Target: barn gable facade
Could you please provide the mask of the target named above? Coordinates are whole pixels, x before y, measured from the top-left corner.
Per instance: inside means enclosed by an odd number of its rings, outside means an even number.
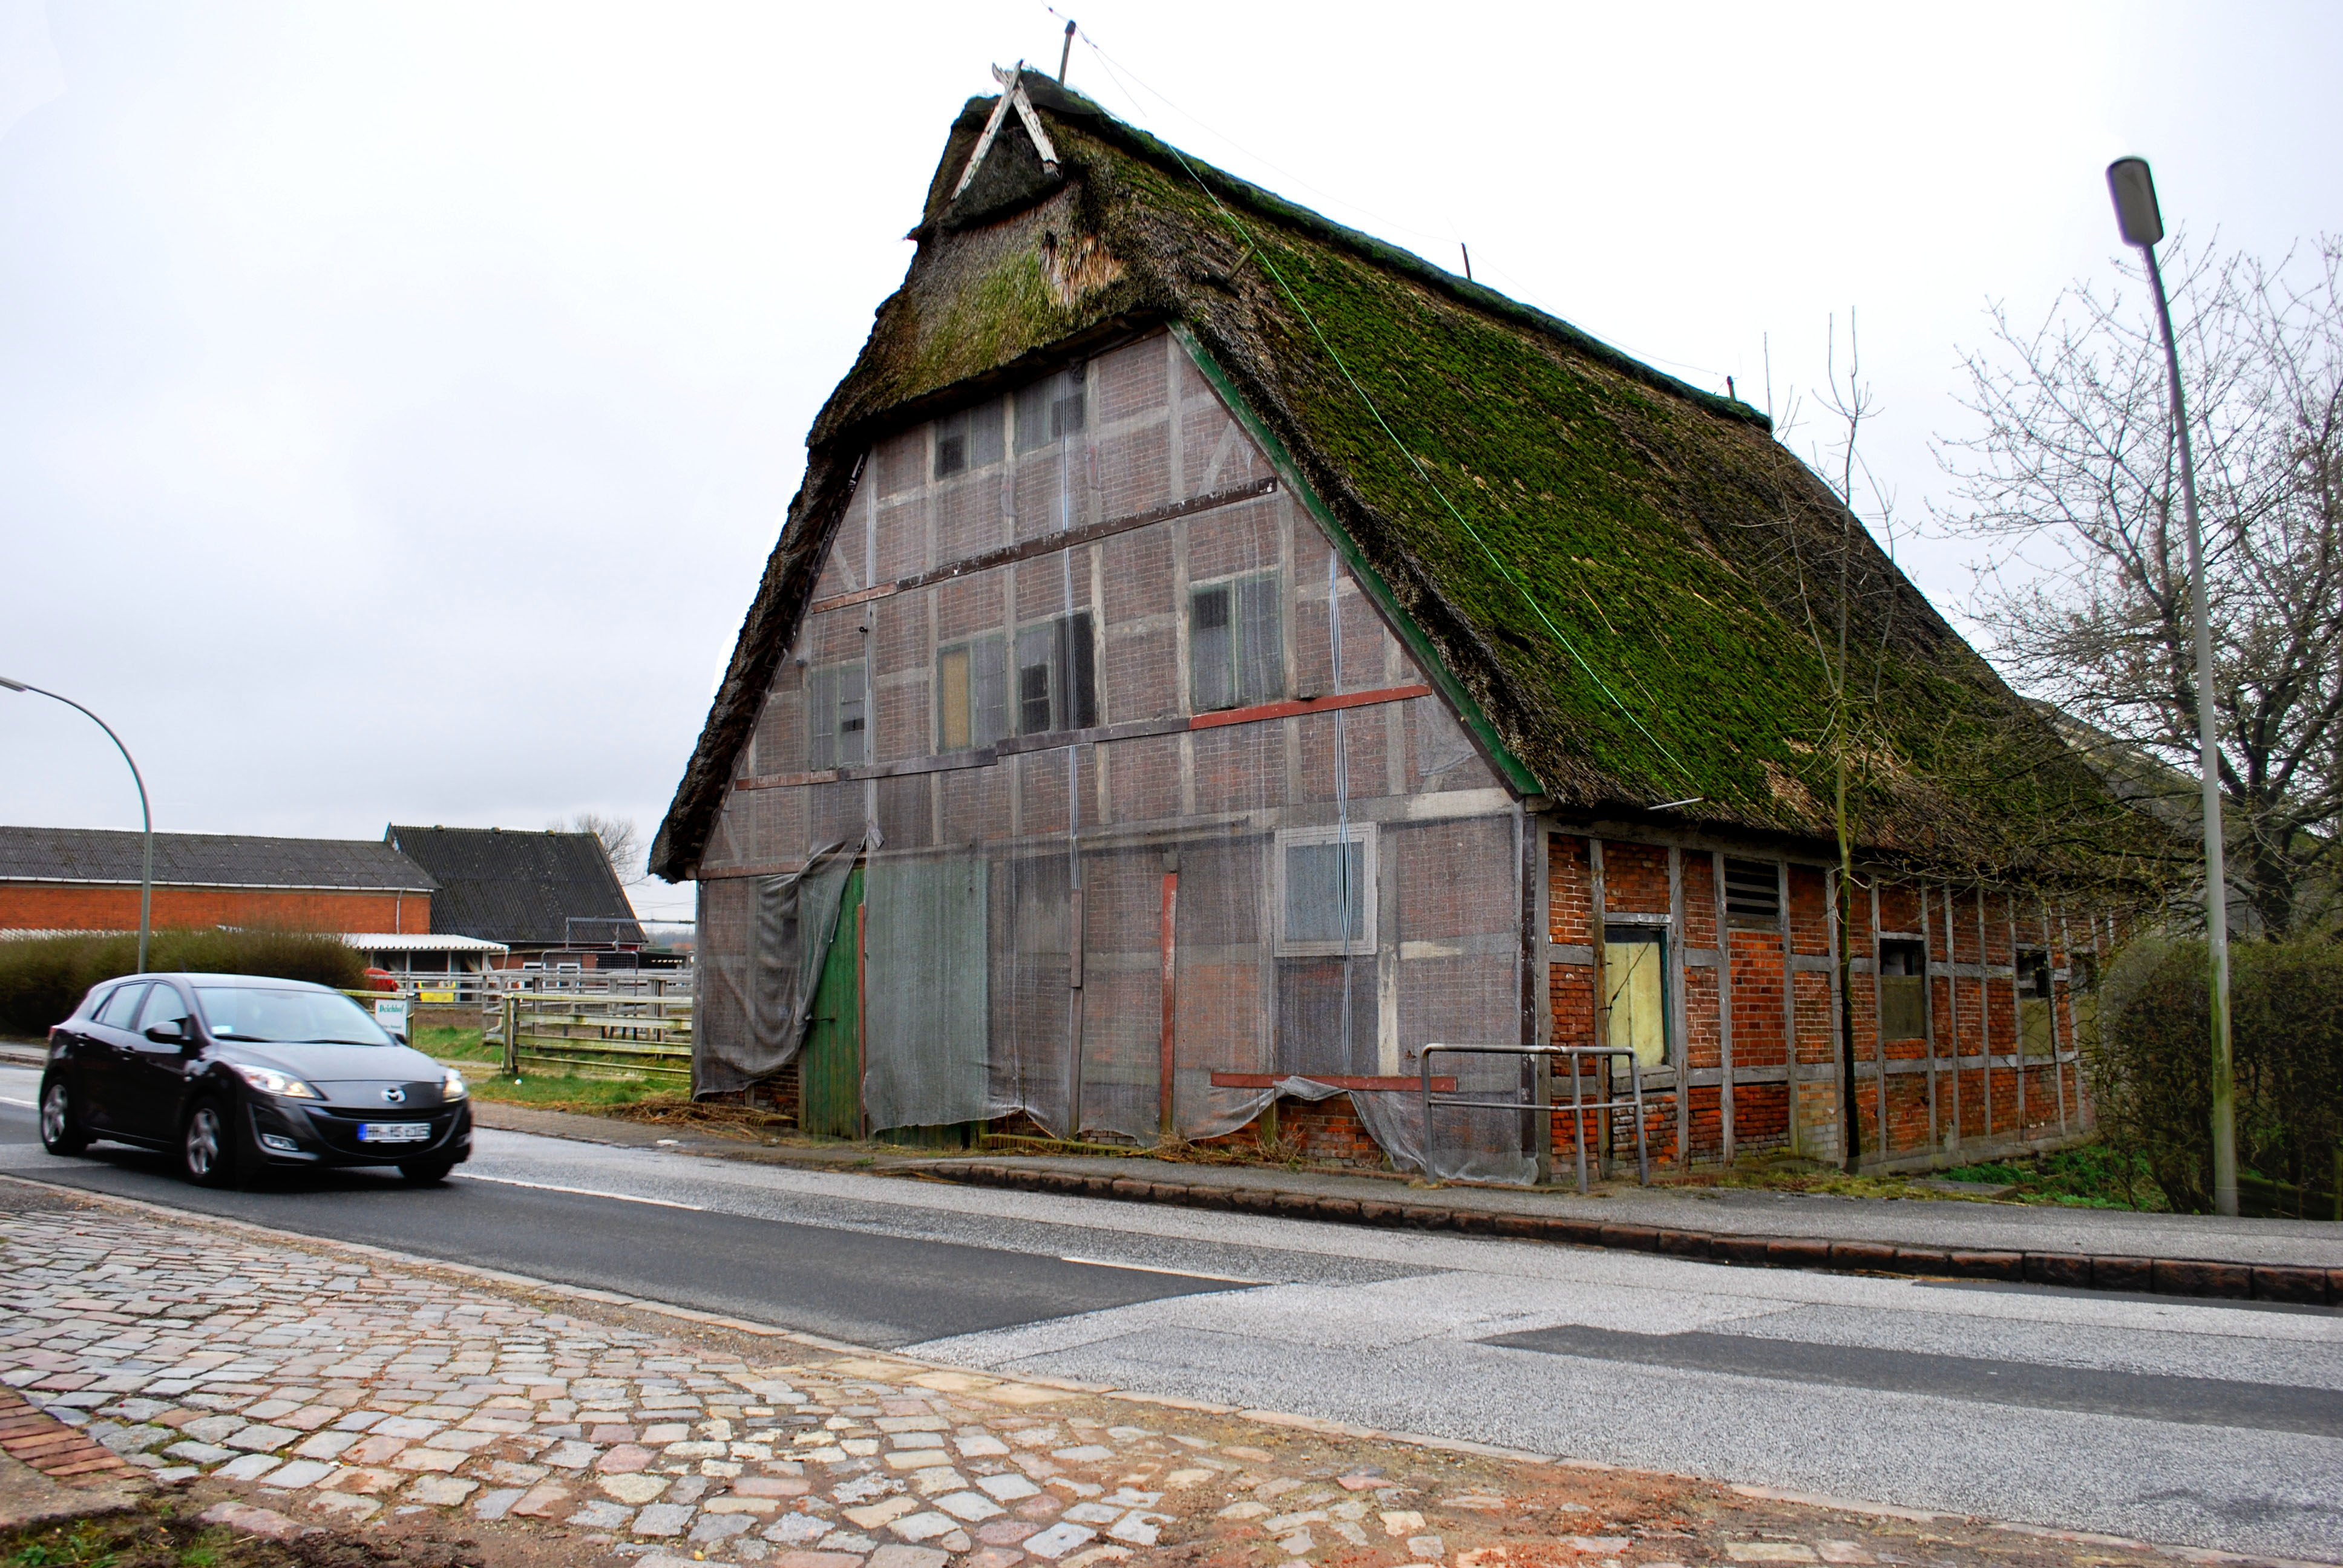
[[[966,1141],[988,1127],[1125,1142],[1272,1136],[1311,1153],[1525,1181],[1590,1139],[1631,1148],[1635,1129],[1549,1111],[1438,1112],[1427,1136],[1415,1095],[1426,1044],[1628,1049],[1645,1078],[1644,1138],[1664,1167],[1770,1152],[1916,1165],[2060,1139],[2086,1127],[2077,988],[2107,927],[2052,884],[2045,821],[2099,809],[2088,782],[1749,410],[1680,386],[1553,322],[1193,164],[1030,74],[962,113],[930,188],[917,260],[810,437],[809,469],[651,863],[699,887],[699,1091],[765,1095],[815,1131]],[[1785,578],[1837,541],[1865,597],[1857,640],[1907,697],[1860,789],[1863,867],[1845,890],[1811,772],[1814,688]],[[1467,1099],[1563,1099],[1535,1063],[1443,1056],[1437,1071]]]

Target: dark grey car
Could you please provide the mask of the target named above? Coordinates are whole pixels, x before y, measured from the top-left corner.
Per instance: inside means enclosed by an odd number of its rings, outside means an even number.
[[[436,1182],[470,1154],[471,1120],[463,1078],[387,1032],[350,998],[323,986],[265,977],[181,973],[126,977],[96,985],[69,1019],[53,1028],[38,1106],[42,1141],[51,1154],[74,1155],[99,1138],[176,1153],[187,1178],[207,1185],[227,1185],[265,1167],[395,1166],[411,1181]]]

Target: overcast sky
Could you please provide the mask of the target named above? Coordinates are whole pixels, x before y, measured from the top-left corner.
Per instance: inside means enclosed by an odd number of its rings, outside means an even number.
[[[388,820],[531,828],[582,809],[636,818],[648,837],[669,799],[802,464],[803,432],[910,260],[909,228],[950,121],[998,61],[1056,65],[1060,21],[1033,0],[869,7],[0,3],[0,672],[73,695],[114,722],[141,760],[160,829],[376,838]],[[1979,341],[1989,299],[2037,317],[2072,277],[2112,278],[2116,246],[2101,170],[2125,152],[2152,158],[2168,220],[2268,256],[2343,220],[2343,7],[2329,4],[1448,7],[1081,1],[1071,84],[1193,153],[1453,268],[1465,241],[1478,276],[1696,384],[1762,401],[1768,340],[1776,397],[1820,379],[1827,321],[1860,312],[1865,367],[1884,411],[1867,445],[1909,530],[1945,493],[1929,438],[1961,428],[1957,346]],[[136,799],[103,735],[56,704],[0,693],[0,822],[135,828]],[[1904,537],[1898,556],[1948,612],[1969,591],[1966,544]],[[688,911],[689,890],[649,885],[646,913]]]

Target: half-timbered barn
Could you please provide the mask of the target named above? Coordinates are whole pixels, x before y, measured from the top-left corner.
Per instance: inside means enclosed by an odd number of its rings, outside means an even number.
[[[1423,1047],[1600,1046],[1634,1054],[1652,1156],[1663,1167],[1788,1153],[1910,1166],[2058,1141],[2089,1125],[2075,999],[2106,928],[2074,892],[2077,844],[2108,830],[2105,795],[1750,407],[1671,379],[1557,320],[1187,158],[1041,76],[1009,75],[954,122],[914,231],[916,259],[809,436],[808,467],[650,861],[699,891],[696,1091],[770,1099],[815,1132],[960,1141],[987,1127],[1129,1143],[1270,1136],[1315,1156],[1419,1164]],[[1571,1150],[1576,1120],[1561,1110],[1443,1111],[1430,1139],[1438,1171],[1526,1181]],[[1467,1099],[1567,1101],[1535,1058],[1438,1056],[1435,1075]]]

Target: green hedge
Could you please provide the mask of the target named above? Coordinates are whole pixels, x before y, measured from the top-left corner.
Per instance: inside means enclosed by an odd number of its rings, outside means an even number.
[[[2232,1028],[2240,1184],[2254,1210],[2319,1218],[2338,1216],[2338,1149],[2343,1149],[2343,944],[2313,940],[2288,943],[2242,943],[2232,949]],[[2112,965],[2101,997],[2099,1040],[2089,1051],[2098,1122],[2110,1142],[2142,1154],[2175,1209],[2207,1213],[2212,1209],[2211,1091],[2208,965],[2205,943],[2150,939],[2136,942]]]
[[[0,1031],[37,1037],[70,1014],[92,985],[136,970],[137,940],[136,933],[21,939],[0,941]],[[157,930],[152,933],[148,960],[150,971],[243,973],[310,981],[355,990],[362,983],[365,966],[362,955],[335,936],[205,929]]]

